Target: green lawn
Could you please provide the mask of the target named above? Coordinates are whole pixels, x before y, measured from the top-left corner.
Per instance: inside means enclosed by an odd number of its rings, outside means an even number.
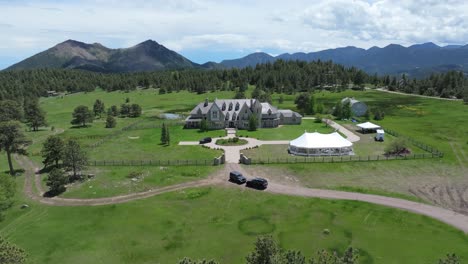
[[[117,136],[110,139],[98,147],[89,150],[90,158],[94,160],[186,160],[212,160],[216,157],[221,155],[221,151],[204,148],[200,145],[192,146],[182,146],[177,144],[181,141],[197,141],[206,136],[224,136],[224,130],[212,131],[201,133],[197,130],[187,129],[183,129],[182,126],[169,127],[171,142],[169,146],[160,145],[161,132],[160,128],[127,131]]]
[[[262,128],[255,131],[239,130],[237,134],[239,136],[246,136],[263,140],[291,140],[296,138],[303,134],[305,131],[310,132],[330,133],[335,130],[327,126],[323,123],[317,123],[313,120],[308,119],[304,119],[300,125],[287,125],[281,126],[277,128]]]
[[[66,192],[61,195],[62,197],[85,198],[109,197],[119,195],[146,191],[152,189],[176,184],[184,182],[197,180],[205,177],[216,170],[222,169],[222,167],[208,166],[150,166],[141,166],[119,166],[117,167],[108,166],[104,167],[90,167],[87,172],[95,174],[95,177],[82,182],[75,183],[68,187]]]
[[[340,251],[351,245],[361,251],[360,263],[432,263],[449,252],[455,252],[464,260],[468,259],[468,237],[461,232],[429,218],[393,209],[352,201],[334,201],[273,195],[254,191],[241,191],[236,189],[200,188],[171,193],[151,198],[118,205],[90,207],[48,207],[32,203],[30,208],[25,210],[17,209],[18,205],[8,213],[5,221],[0,224],[0,232],[13,242],[26,249],[29,255],[29,263],[89,263],[98,261],[102,263],[174,263],[185,256],[196,258],[214,258],[224,263],[244,263],[244,258],[251,249],[256,236],[262,234],[272,234],[284,248],[297,249],[309,256],[322,248]],[[323,229],[330,229],[330,235],[323,235]]]
[[[144,116],[156,116],[163,112],[176,113],[187,113],[191,111],[195,105],[207,98],[213,100],[216,98],[232,98],[234,93],[230,91],[201,94],[190,93],[186,91],[175,92],[167,94],[159,95],[157,90],[153,89],[139,90],[127,93],[120,91],[110,92],[98,91],[87,93],[79,93],[68,95],[63,98],[58,97],[42,98],[41,105],[47,113],[47,118],[50,124],[56,127],[68,128],[70,126],[71,114],[76,106],[81,105],[87,105],[91,110],[96,99],[101,99],[107,108],[113,105],[119,106],[125,102],[126,98],[130,98],[130,103],[136,103],[141,105]]]

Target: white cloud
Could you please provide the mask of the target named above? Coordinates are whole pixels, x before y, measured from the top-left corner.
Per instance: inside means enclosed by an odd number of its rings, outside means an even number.
[[[99,42],[113,48],[131,46],[147,39],[153,39],[166,46],[179,52],[196,51],[207,54],[215,50],[218,54],[235,52],[241,54],[261,50],[272,53],[295,52],[300,51],[305,52],[351,45],[367,48],[375,45],[382,46],[392,43],[397,43],[407,45],[419,42],[433,41],[439,44],[462,43],[468,39],[468,5],[466,1],[450,0],[446,1],[426,0],[413,1],[407,0],[375,0],[371,1],[357,0],[321,0],[315,1],[301,0],[281,1],[277,0],[241,1],[213,0],[158,0],[152,1],[136,0],[132,1],[100,0],[64,1],[48,0],[39,2],[31,0],[18,2],[10,1],[0,1],[0,56],[15,54],[21,57],[43,50],[67,39],[75,39],[86,42]]]

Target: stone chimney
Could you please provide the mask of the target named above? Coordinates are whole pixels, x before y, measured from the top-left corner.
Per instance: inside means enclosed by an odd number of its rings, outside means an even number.
[[[204,103],[204,107],[207,107],[209,102],[208,98],[206,98]]]

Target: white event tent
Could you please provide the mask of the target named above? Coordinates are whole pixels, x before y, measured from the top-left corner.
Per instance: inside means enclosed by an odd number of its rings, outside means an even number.
[[[378,129],[381,129],[381,126],[374,124],[370,122],[366,122],[364,123],[356,125],[364,132],[374,132]]]
[[[342,137],[339,133],[335,132],[330,134],[322,134],[317,132],[311,133],[306,132],[296,139],[290,141],[289,147],[289,151],[291,154],[305,156],[334,156],[349,155],[353,155],[353,143]]]

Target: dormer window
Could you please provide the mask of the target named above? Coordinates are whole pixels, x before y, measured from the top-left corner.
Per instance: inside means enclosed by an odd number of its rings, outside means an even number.
[[[235,112],[234,113],[232,119],[233,121],[236,120],[237,116]]]
[[[229,120],[229,113],[230,112],[226,113],[225,120]]]
[[[228,111],[231,111],[233,107],[232,101],[229,105]]]
[[[223,111],[225,111],[226,107],[226,103],[224,102],[223,101],[222,110]]]
[[[237,101],[235,108],[236,112],[238,109],[239,111],[240,105]]]
[[[271,109],[268,109],[268,115],[271,115],[272,112]]]

